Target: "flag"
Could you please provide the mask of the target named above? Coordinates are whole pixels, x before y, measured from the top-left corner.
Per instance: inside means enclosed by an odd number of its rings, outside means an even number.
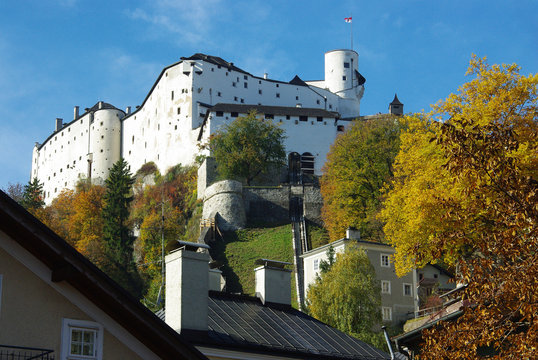
[[[352,23],[352,17],[346,17],[345,20],[346,23]]]

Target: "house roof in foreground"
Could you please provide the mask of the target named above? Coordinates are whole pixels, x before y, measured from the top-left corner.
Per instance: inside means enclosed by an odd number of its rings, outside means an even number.
[[[208,318],[209,330],[205,332],[199,332],[183,330],[182,334],[193,344],[197,346],[216,347],[223,349],[263,353],[269,355],[307,359],[390,359],[389,355],[359,340],[329,326],[287,305],[271,303],[262,304],[259,298],[243,295],[237,295],[214,291],[210,291]],[[164,321],[164,310],[157,313]]]
[[[155,354],[163,359],[207,359],[206,357],[150,311],[71,246],[3,192],[0,190],[0,229],[51,270],[51,282],[66,282],[113,319]]]

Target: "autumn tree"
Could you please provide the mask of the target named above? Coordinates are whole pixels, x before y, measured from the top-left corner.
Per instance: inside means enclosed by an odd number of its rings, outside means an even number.
[[[7,187],[2,190],[6,193],[14,200],[18,203],[22,204],[24,193],[24,186],[20,183],[16,182],[18,183],[8,183]]]
[[[178,165],[169,169],[165,175],[161,176],[153,170],[155,174],[155,185],[136,186],[136,193],[132,209],[131,218],[134,224],[139,230],[139,234],[135,248],[140,271],[144,276],[148,289],[145,297],[150,307],[157,302],[161,281],[161,268],[162,242],[164,238],[164,244],[184,238],[187,224],[195,209],[197,202],[197,169],[193,167],[186,167]],[[140,169],[137,173],[147,175],[148,171],[142,172]]]
[[[362,238],[383,239],[382,224],[376,217],[380,208],[382,187],[393,176],[392,165],[395,157],[398,152],[400,131],[403,124],[394,116],[382,118],[364,121],[355,121],[351,127],[337,138],[328,155],[321,181],[321,191],[323,198],[322,218],[332,241],[344,237],[347,227],[354,227],[360,230]]]
[[[138,297],[141,295],[142,287],[141,281],[133,259],[133,243],[135,239],[132,233],[132,228],[129,222],[130,209],[130,205],[133,199],[132,191],[132,187],[134,180],[129,170],[127,162],[122,158],[113,165],[110,170],[109,177],[105,180],[106,191],[104,195],[104,206],[102,214],[104,219],[103,234],[105,252],[108,262],[105,269],[108,275],[133,294]]]
[[[382,333],[373,331],[373,327],[381,323],[381,296],[379,283],[376,279],[375,271],[363,249],[349,248],[343,253],[336,254],[336,261],[309,286],[307,298],[307,308],[311,315],[319,320],[375,346],[382,349],[384,342]]]
[[[387,195],[387,206],[383,214],[387,238],[396,248],[396,266],[400,273],[427,262],[442,259],[456,266],[458,279],[468,284],[462,296],[470,306],[463,307],[463,315],[454,322],[446,323],[425,332],[424,358],[449,359],[474,359],[485,354],[495,359],[528,359],[536,357],[538,337],[538,181],[538,144],[537,93],[538,75],[521,76],[517,65],[489,66],[484,59],[472,58],[468,74],[475,78],[462,86],[457,93],[436,104],[430,119],[437,115],[441,122],[418,122],[408,139],[402,135],[402,152],[397,156],[394,188]],[[433,181],[427,181],[428,173],[433,176]],[[431,153],[431,158],[420,157]]]
[[[217,163],[217,170],[220,176],[224,178],[245,180],[246,184],[250,185],[255,178],[273,169],[277,169],[285,164],[284,131],[271,121],[265,121],[257,117],[255,112],[250,112],[247,116],[238,118],[225,126],[210,138],[208,146]]]

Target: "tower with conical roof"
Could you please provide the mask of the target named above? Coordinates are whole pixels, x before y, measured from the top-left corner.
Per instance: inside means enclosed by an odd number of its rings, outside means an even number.
[[[394,98],[392,101],[389,105],[389,113],[395,115],[403,115],[403,103],[400,102],[398,98],[396,92]]]

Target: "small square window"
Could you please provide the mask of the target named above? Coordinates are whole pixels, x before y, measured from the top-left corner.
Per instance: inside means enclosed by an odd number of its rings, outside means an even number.
[[[323,121],[323,117],[319,116],[318,115],[317,120],[318,122],[322,122]]]
[[[403,286],[403,295],[406,296],[412,296],[412,288],[411,284],[404,283]]]
[[[320,105],[318,104],[320,104],[320,100],[318,100],[320,99],[316,100],[316,104]]]
[[[299,116],[299,120],[302,121],[306,122],[307,120],[308,122],[308,116]]]
[[[246,75],[244,75],[244,80],[248,80],[248,76]]]
[[[248,84],[246,81],[244,84],[244,88],[248,88]]]
[[[290,115],[286,115],[286,119],[289,120],[290,120]]]
[[[388,307],[382,307],[382,317],[383,321],[392,321],[392,308]]]
[[[242,97],[240,100],[241,103],[244,103],[244,99]]]
[[[344,81],[348,80],[347,79],[347,76],[343,76],[342,79]]]
[[[216,111],[216,116],[218,117],[222,117],[223,115],[223,111]]]
[[[276,85],[277,89],[279,86],[278,82]]]
[[[234,117],[238,117],[238,113],[236,112],[231,112],[230,116],[236,118]]]
[[[381,263],[381,267],[390,267],[390,255],[386,254],[382,254],[380,255]]]
[[[276,93],[276,98],[280,98],[280,93]]]
[[[219,97],[223,96],[221,94],[221,92],[217,92],[217,96]]]
[[[258,94],[262,95],[260,94],[262,94],[262,90],[260,88],[258,91]]]
[[[274,114],[265,114],[265,119],[274,119]]]
[[[234,101],[238,101],[238,97],[235,96],[234,99]]]
[[[391,285],[390,281],[386,280],[382,280],[381,283],[381,293],[384,294],[390,294],[391,292]]]
[[[318,271],[319,269],[319,259],[314,259],[313,265],[313,269],[314,271]]]
[[[294,97],[297,99],[295,100],[299,100],[299,96]]]
[[[232,84],[233,87],[236,87],[236,83],[234,81]]]
[[[350,63],[348,62],[344,62],[343,66],[344,64],[344,68],[349,68],[350,67]]]
[[[62,328],[62,338],[60,359],[69,359],[74,358],[79,359],[98,360],[102,359],[103,345],[103,328],[100,324],[89,321],[67,319],[63,319]]]

